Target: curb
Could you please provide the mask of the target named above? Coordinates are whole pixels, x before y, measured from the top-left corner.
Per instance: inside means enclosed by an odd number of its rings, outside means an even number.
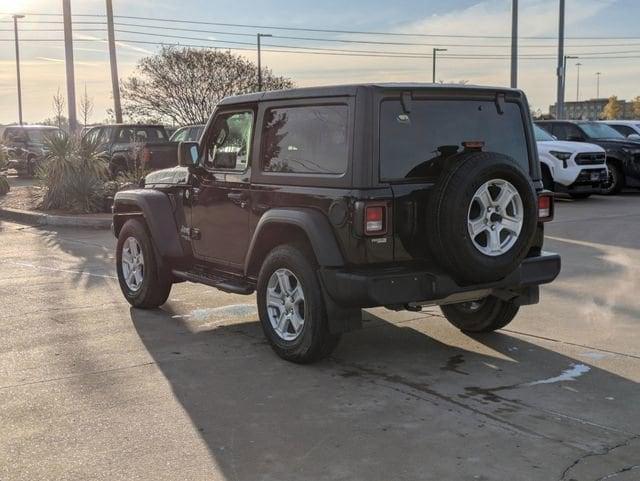
[[[5,208],[0,208],[0,219],[7,220],[30,225],[45,226],[72,227],[98,229],[111,229],[112,218],[104,218],[75,216],[55,215],[36,212]]]

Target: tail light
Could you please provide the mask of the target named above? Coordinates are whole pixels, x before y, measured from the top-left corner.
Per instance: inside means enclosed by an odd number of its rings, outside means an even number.
[[[553,220],[554,214],[554,200],[553,193],[549,192],[544,192],[539,194],[538,199],[538,220],[541,222],[548,222]]]
[[[366,235],[382,235],[386,233],[387,229],[387,224],[386,205],[377,204],[365,206],[365,214],[364,218],[365,220],[364,231]]]
[[[151,151],[148,149],[150,148],[144,147],[142,153],[142,160],[143,164],[149,164],[151,160]]]

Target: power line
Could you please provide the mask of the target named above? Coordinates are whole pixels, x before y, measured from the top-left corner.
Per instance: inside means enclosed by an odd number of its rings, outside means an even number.
[[[173,19],[135,16],[116,15],[114,18],[134,20],[141,20],[170,23],[178,23],[187,24],[221,26],[243,28],[294,31],[315,32],[354,35],[368,35],[401,37],[450,38],[491,39],[510,39],[511,37],[507,35],[474,35],[452,34],[434,34],[399,32],[368,31],[360,30],[346,30],[319,28],[299,27],[291,27],[268,25],[215,22],[192,20]],[[616,40],[640,40],[640,36],[572,36],[574,37],[564,37],[568,39],[585,40],[603,40],[607,39]],[[519,36],[520,39],[532,39],[557,40],[556,36]],[[74,17],[93,18],[105,18],[105,15],[97,14],[75,14]],[[26,14],[32,16],[61,16],[61,14],[47,13],[35,13],[31,12]],[[10,13],[4,13],[6,16]]]

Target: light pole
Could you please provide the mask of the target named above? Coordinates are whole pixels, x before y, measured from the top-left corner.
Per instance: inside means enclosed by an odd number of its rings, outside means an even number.
[[[112,91],[114,103],[114,111],[116,123],[122,123],[122,113],[120,95],[116,50],[114,28],[114,24],[112,0],[106,0],[108,35],[108,42],[110,59],[112,86]]]
[[[21,126],[23,123],[22,100],[21,85],[20,60],[19,48],[18,25],[18,19],[24,18],[24,15],[13,14],[14,26],[15,51],[17,78],[18,107],[19,123]]]
[[[576,62],[577,72],[577,85],[576,98],[576,102],[579,102],[580,100],[580,95],[579,97],[580,89],[580,68],[582,65],[582,63],[578,62],[577,64]]]
[[[597,99],[600,98],[599,91],[600,93],[600,80],[601,72],[596,72],[596,76],[597,80],[596,79],[597,85],[596,84],[597,89],[597,93],[596,97]]]
[[[71,5],[69,0],[63,0],[63,12],[64,34],[65,56],[66,75],[67,87],[67,97],[68,115],[69,129],[71,133],[75,133],[77,127],[75,81],[74,59],[73,46],[72,23]]]
[[[511,88],[517,88],[517,64],[518,60],[517,56],[518,48],[518,0],[513,0],[512,7],[512,29],[511,52]]]
[[[258,79],[258,91],[262,91],[262,80],[261,59],[261,38],[265,37],[272,37],[272,34],[267,34],[257,33],[257,57]]]
[[[562,69],[563,73],[562,77],[561,94],[562,115],[561,119],[565,117],[565,104],[566,90],[567,68],[567,60],[572,59],[578,59],[578,56],[565,55],[563,58]]]
[[[432,79],[432,83],[436,83],[436,53],[439,52],[443,52],[448,50],[444,48],[433,48],[433,57],[432,64],[433,68]]]
[[[559,119],[563,119],[564,115],[564,84],[565,72],[564,47],[564,34],[565,12],[565,0],[559,0],[559,24],[558,47],[557,83],[556,117]]]

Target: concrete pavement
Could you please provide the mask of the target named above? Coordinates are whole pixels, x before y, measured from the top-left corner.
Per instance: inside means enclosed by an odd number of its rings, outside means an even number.
[[[511,325],[496,334],[469,337],[452,328],[434,309],[421,313],[394,313],[381,309],[368,312],[364,330],[346,335],[331,359],[309,367],[285,363],[273,354],[260,332],[253,297],[231,296],[203,286],[177,284],[164,308],[152,311],[129,309],[115,280],[113,241],[109,233],[68,229],[46,230],[0,222],[0,329],[0,480],[104,479],[109,480],[392,480],[628,480],[640,477],[640,335],[637,328],[640,321],[640,195],[629,194],[612,198],[597,197],[583,202],[559,202],[556,221],[548,227],[547,249],[562,253],[564,269],[558,281],[543,289],[541,304],[525,308]]]

